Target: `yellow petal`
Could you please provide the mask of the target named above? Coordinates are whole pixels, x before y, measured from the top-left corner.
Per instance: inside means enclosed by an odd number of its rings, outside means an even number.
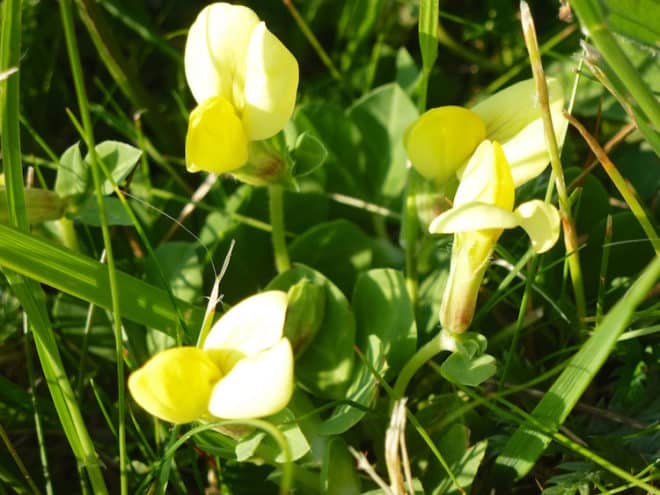
[[[246,57],[253,30],[260,22],[258,17],[250,8],[226,3],[213,3],[202,10],[190,28],[186,42],[184,60],[186,78],[195,100],[199,103],[213,96],[224,96],[240,113],[243,104],[242,97],[244,82]]]
[[[209,405],[210,412],[215,416],[227,419],[253,418],[267,416],[277,412],[286,406],[290,399],[293,391],[293,353],[288,339],[282,339],[273,347],[243,359],[236,364],[229,374],[224,377],[214,387]]]
[[[421,116],[409,127],[404,136],[404,144],[408,156],[412,164],[419,173],[425,177],[441,183],[450,178],[472,153],[481,141],[485,138],[486,128],[480,117],[470,110],[456,106],[445,106],[432,109],[426,112]]]
[[[266,27],[262,21],[255,28],[251,36],[247,52],[244,92],[243,120],[249,140],[261,140],[271,137],[284,128],[294,109],[299,75],[298,64],[295,58],[283,44]]]
[[[218,174],[229,172],[238,168],[246,163],[248,156],[248,141],[241,121],[230,102],[221,96],[206,99],[192,111],[189,118],[189,124],[186,139],[186,167],[191,172],[196,172],[202,170]]]
[[[434,234],[466,232],[478,230],[513,228],[519,226],[519,219],[515,214],[508,210],[492,205],[477,202],[473,202],[449,210],[435,218],[429,227],[429,231]]]
[[[282,338],[287,305],[287,294],[282,291],[266,291],[248,298],[233,307],[216,322],[210,331],[203,345],[203,349],[210,354],[223,373],[228,373],[237,362],[245,357],[256,354],[277,344]]]
[[[208,414],[208,404],[214,386],[222,376],[220,371],[206,353],[200,349],[192,347],[177,347],[157,353],[139,369],[132,373],[128,381],[129,390],[137,403],[152,415],[173,423],[187,423]]]
[[[510,211],[513,209],[515,191],[510,169],[502,149],[498,143],[485,140],[478,147],[467,164],[454,199],[454,208],[473,202],[479,202],[494,205]]]
[[[539,200],[532,200],[517,207],[514,213],[518,220],[520,225],[526,232],[529,236],[534,250],[538,253],[542,253],[552,248],[558,239],[560,230],[560,216],[557,210],[554,206]]]
[[[539,175],[545,169],[549,162],[542,121],[533,80],[529,79],[513,85],[494,94],[470,109],[481,117],[486,126],[487,138],[501,143],[510,166],[516,187]],[[548,79],[549,100],[554,129],[560,146],[563,142],[568,124],[562,113],[563,107],[563,91],[560,83],[554,79]]]

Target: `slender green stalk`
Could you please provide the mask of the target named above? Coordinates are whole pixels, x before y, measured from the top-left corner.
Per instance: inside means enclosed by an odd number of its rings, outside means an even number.
[[[569,269],[572,281],[578,317],[581,325],[586,315],[586,304],[581,267],[580,264],[576,230],[571,211],[560,158],[560,154],[550,112],[547,86],[538,45],[533,19],[527,3],[523,0],[520,4],[522,26],[536,88],[537,97],[541,110],[546,142],[550,156],[550,160],[558,196],[565,245],[567,252]]]
[[[29,320],[41,366],[64,432],[77,461],[84,466],[96,494],[104,495],[108,493],[100,468],[98,457],[67,377],[53,332],[45,302],[45,297],[40,286],[8,269],[3,270],[12,289],[19,300]],[[21,147],[19,129],[19,76],[17,72],[0,82],[0,133],[10,224],[21,230],[16,233],[27,237],[28,225],[26,213],[21,158]],[[0,72],[20,64],[20,56],[21,0],[4,0],[2,15],[2,27],[0,31]]]
[[[445,333],[443,332],[435,337],[418,350],[406,363],[399,374],[393,388],[393,399],[397,400],[403,397],[408,384],[417,371],[432,358],[444,351],[451,351],[455,350],[455,344],[445,337]]]
[[[421,114],[426,108],[426,104],[430,74],[437,58],[438,51],[439,15],[439,0],[421,0],[418,27],[418,33],[420,48],[422,56],[422,73],[418,88],[418,98],[417,107]],[[418,289],[417,250],[417,244],[419,232],[419,225],[417,215],[417,194],[419,178],[411,167],[408,174],[408,184],[404,206],[402,230],[405,243],[405,276],[406,284],[413,307],[416,305]]]
[[[71,0],[60,0],[60,10],[69,59],[80,112],[85,133],[85,139],[91,159],[91,168],[94,185],[101,223],[102,236],[106,253],[111,296],[115,339],[115,354],[117,370],[118,404],[118,425],[117,429],[119,448],[120,491],[122,495],[128,495],[126,430],[125,425],[126,399],[121,320],[117,279],[105,204],[102,189],[102,183],[98,157],[96,156],[93,129],[89,107],[75,34],[71,4]]]
[[[596,324],[599,324],[602,318],[603,312],[607,280],[607,274],[609,263],[609,257],[611,249],[611,242],[613,231],[612,215],[608,215],[606,220],[605,231],[605,235],[602,249],[598,289],[595,318]]]
[[[642,206],[639,202],[632,189],[618,170],[615,165],[609,158],[607,154],[596,140],[577,119],[567,114],[565,116],[569,121],[578,131],[585,140],[600,163],[610,179],[630,208],[633,214],[646,234],[654,249],[657,256],[660,256],[660,239]]]
[[[34,482],[29,472],[25,466],[13,445],[6,432],[3,426],[0,423],[0,438],[3,442],[20,471],[31,490],[33,494],[37,495],[41,495],[41,492]]]
[[[282,0],[284,5],[290,13],[299,28],[330,73],[333,78],[338,81],[342,81],[342,76],[321,44],[318,39],[298,11],[291,0]]]
[[[658,131],[660,129],[660,103],[657,98],[645,83],[636,69],[625,54],[610,31],[605,21],[602,9],[597,0],[571,0],[571,7],[579,18],[583,27],[606,61],[614,70],[632,96],[637,102],[640,109],[648,118]]]
[[[42,468],[42,473],[44,480],[45,488],[47,495],[53,495],[53,490],[43,430],[36,393],[36,384],[32,351],[31,346],[31,335],[29,331],[28,317],[24,315],[24,336],[26,364],[28,379],[30,386],[30,394],[31,402],[34,413],[35,430],[39,449],[39,455]]]
[[[272,228],[271,235],[274,252],[275,264],[278,273],[282,273],[290,269],[291,265],[285,239],[286,234],[284,222],[283,187],[277,184],[269,185],[269,211],[271,227]]]

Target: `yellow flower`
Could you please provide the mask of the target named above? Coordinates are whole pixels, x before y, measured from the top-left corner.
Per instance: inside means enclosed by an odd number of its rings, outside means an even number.
[[[268,139],[283,129],[294,108],[298,83],[298,65],[296,60],[284,45],[270,32],[250,8],[224,3],[213,3],[202,10],[190,29],[185,48],[184,63],[187,82],[198,105],[191,114],[186,142],[186,166],[191,172],[203,170],[215,173],[229,172],[245,165],[249,141]]]
[[[454,207],[435,218],[428,229],[432,233],[453,233],[454,237],[449,276],[443,296],[440,313],[442,327],[451,332],[460,333],[467,329],[473,318],[479,288],[490,258],[503,229],[521,226],[529,235],[535,252],[543,252],[551,248],[559,237],[559,214],[553,206],[538,200],[534,200],[521,204],[514,212],[514,180],[503,149],[498,143],[485,140],[479,146],[466,166],[454,200]]]
[[[135,401],[152,415],[176,424],[213,418],[240,419],[268,416],[277,412],[286,406],[293,392],[293,355],[290,343],[283,335],[284,324],[287,305],[287,294],[281,291],[268,291],[246,299],[232,308],[217,321],[209,333],[202,347],[179,347],[159,352],[129,377],[128,386]]]
[[[549,162],[540,111],[537,101],[533,80],[529,79],[513,85],[491,96],[470,109],[452,106],[434,108],[426,112],[413,123],[404,136],[404,145],[412,165],[421,175],[438,183],[444,182],[454,174],[459,176],[469,158],[484,139],[500,142],[510,168],[515,188],[537,176],[545,169]],[[563,103],[563,94],[559,81],[550,79],[548,85],[551,113],[556,135],[563,141],[567,126],[567,122],[562,113]]]

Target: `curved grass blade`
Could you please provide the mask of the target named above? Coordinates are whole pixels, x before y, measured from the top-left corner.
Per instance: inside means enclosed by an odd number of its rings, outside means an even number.
[[[660,256],[649,264],[627,292],[609,312],[574,357],[531,413],[535,423],[543,424],[551,433],[557,431],[614,348],[618,339],[631,320],[636,307],[641,303],[660,277]],[[507,443],[495,462],[495,473],[497,478],[505,483],[510,483],[526,475],[531,469],[551,441],[549,436],[540,432],[529,420],[520,426]]]

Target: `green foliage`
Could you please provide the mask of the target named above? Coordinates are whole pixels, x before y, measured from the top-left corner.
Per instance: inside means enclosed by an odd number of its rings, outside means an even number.
[[[522,231],[504,232],[480,289],[476,316],[468,334],[442,335],[438,315],[451,255],[451,237],[427,234],[428,221],[452,205],[433,202],[436,185],[410,179],[402,136],[421,111],[438,105],[468,105],[531,74],[516,4],[502,0],[464,2],[357,0],[246,2],[295,56],[301,69],[296,109],[285,130],[267,142],[290,168],[278,228],[269,191],[225,177],[189,174],[184,168],[187,115],[196,105],[186,85],[183,64],[185,34],[200,7],[188,2],[110,0],[62,2],[4,0],[0,44],[0,114],[3,176],[0,185],[0,423],[7,434],[0,449],[0,493],[98,493],[173,493],[272,494],[292,476],[292,494],[386,494],[376,477],[388,485],[409,466],[415,494],[504,493],[583,494],[599,492],[656,493],[660,417],[660,304],[656,295],[660,266],[647,232],[580,136],[569,128],[562,154],[562,165],[575,220],[587,315],[579,320],[563,242],[535,258]],[[571,0],[573,21],[560,21],[557,2],[532,2],[546,73],[561,80],[573,113],[605,148],[657,232],[660,215],[659,11],[654,0]],[[216,316],[248,296],[264,290],[284,290],[290,295],[285,332],[295,352],[295,393],[287,407],[263,423],[171,425],[155,420],[133,403],[123,386],[126,376],[161,349],[196,343],[212,286],[221,272]],[[401,429],[407,453],[392,464],[390,415],[399,393],[407,397],[406,425]],[[516,191],[516,202],[555,196],[549,172]],[[82,64],[82,79],[69,71],[76,56],[66,49],[74,34]],[[281,267],[272,240],[280,235],[291,263]],[[59,16],[71,6],[71,29],[62,29]],[[364,453],[372,469],[357,464],[353,451]]]

